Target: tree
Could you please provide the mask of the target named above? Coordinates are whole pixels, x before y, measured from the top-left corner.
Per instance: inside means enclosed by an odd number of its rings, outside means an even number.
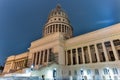
[[[0,70],[2,70],[3,72],[4,67],[2,66],[0,66]]]

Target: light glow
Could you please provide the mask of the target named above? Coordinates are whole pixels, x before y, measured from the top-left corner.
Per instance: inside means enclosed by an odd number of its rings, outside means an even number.
[[[53,74],[52,70],[48,70],[47,74],[47,78],[52,79],[53,79]]]

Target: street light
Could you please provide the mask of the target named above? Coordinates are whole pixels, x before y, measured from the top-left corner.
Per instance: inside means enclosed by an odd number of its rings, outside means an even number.
[[[31,71],[33,71],[34,65],[31,65],[30,69],[31,67]]]

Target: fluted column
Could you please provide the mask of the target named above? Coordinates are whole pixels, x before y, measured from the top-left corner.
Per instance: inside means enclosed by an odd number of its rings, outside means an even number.
[[[97,57],[97,61],[100,62],[100,59],[98,49],[96,44],[94,45],[95,49],[95,52]]]
[[[78,52],[76,47],[75,51],[76,49],[76,64],[79,64],[78,59]]]
[[[118,60],[118,54],[117,56],[118,53],[115,48],[114,44],[112,40],[110,40],[111,45],[114,55],[116,60]]]
[[[85,54],[82,46],[81,49],[82,55],[83,65],[85,63],[85,59],[84,54]]]
[[[90,46],[86,46],[88,47],[88,51],[90,62],[91,64],[92,62],[91,54],[90,47]]]
[[[103,41],[102,44],[102,45],[105,57],[106,61],[109,61],[107,53],[106,47]]]

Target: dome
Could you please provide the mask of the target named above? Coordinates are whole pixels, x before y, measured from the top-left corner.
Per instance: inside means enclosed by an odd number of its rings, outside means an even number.
[[[62,10],[60,5],[58,4],[55,9],[52,10],[49,15],[48,19],[55,16],[60,16],[68,18],[66,13]]]
[[[62,9],[60,5],[57,5],[56,8],[51,11],[48,17],[47,23],[46,23],[44,27],[43,34],[44,37],[54,33],[59,32],[63,33],[64,37],[67,39],[72,37],[72,34],[73,30],[67,15]]]

